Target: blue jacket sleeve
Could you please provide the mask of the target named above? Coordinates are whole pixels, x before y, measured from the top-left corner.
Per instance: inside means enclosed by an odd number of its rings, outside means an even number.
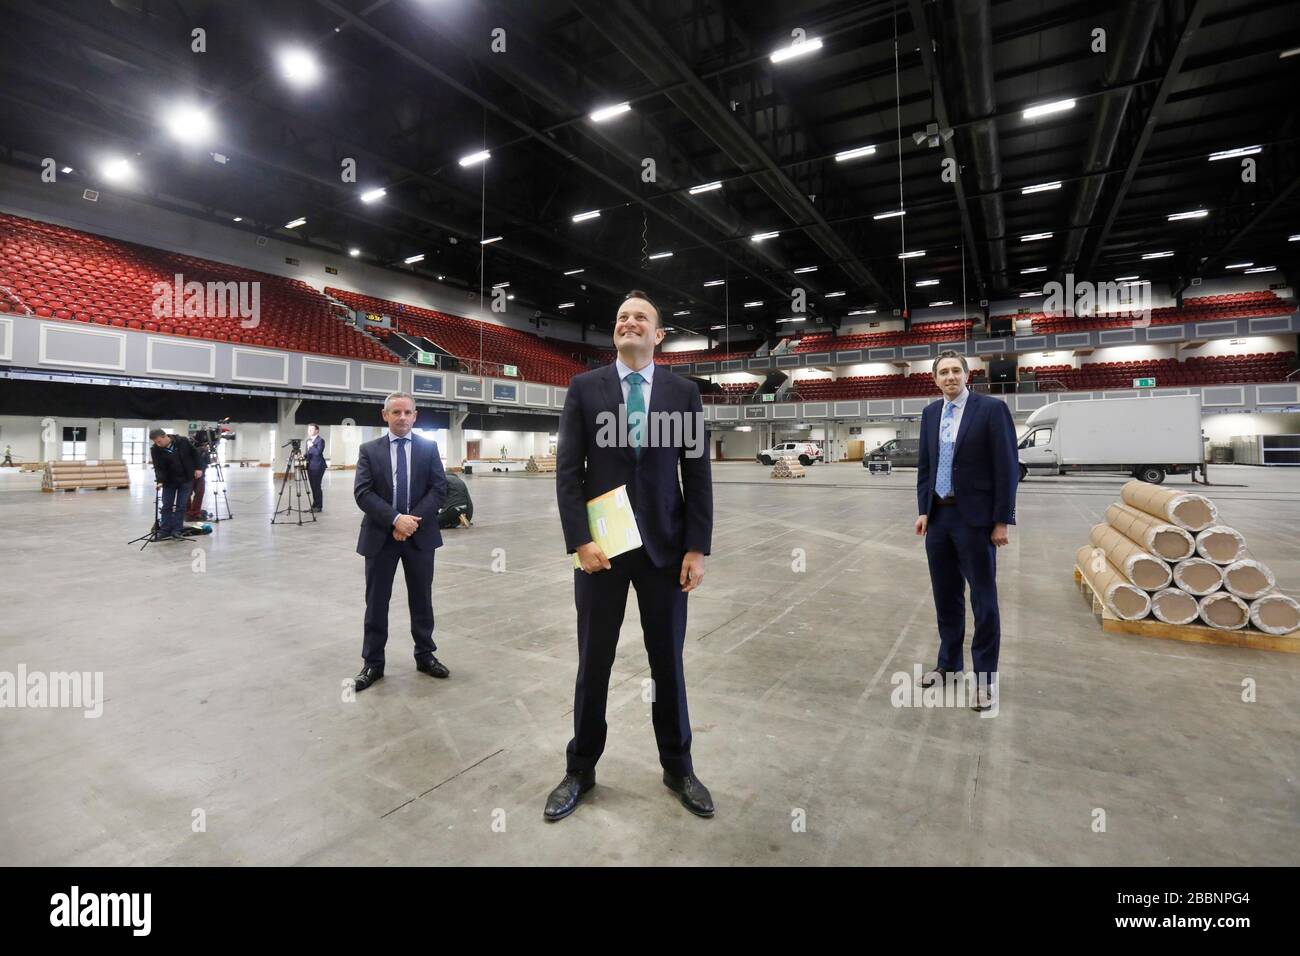
[[[567,552],[572,554],[579,547],[592,541],[584,494],[586,465],[586,430],[579,385],[571,384],[567,392],[557,435],[556,484],[557,503]]]
[[[691,447],[684,447],[679,459],[685,511],[685,550],[699,552],[707,555],[711,553],[711,537],[713,526],[713,505],[708,433],[704,429],[702,402],[698,388],[694,383],[688,383],[691,393],[689,411],[694,427],[698,426],[699,445],[695,450],[700,453],[694,457],[690,456]]]
[[[990,442],[993,460],[994,484],[994,522],[1012,525],[1016,523],[1015,501],[1019,476],[1019,462],[1014,422],[1008,404],[996,399],[996,407],[990,417]]]
[[[392,505],[374,490],[372,463],[367,445],[362,445],[359,452],[354,483],[354,497],[359,507],[373,520],[385,528],[391,527],[395,522],[399,513]]]
[[[932,464],[930,458],[930,444],[927,434],[927,418],[930,414],[929,408],[933,406],[927,406],[922,415],[919,441],[917,465],[917,485],[918,515],[928,515]]]

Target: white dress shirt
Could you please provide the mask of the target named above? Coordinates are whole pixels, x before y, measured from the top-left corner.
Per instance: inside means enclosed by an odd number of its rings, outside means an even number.
[[[390,467],[393,477],[394,498],[396,497],[397,479],[397,442],[399,437],[390,430],[387,434],[389,440],[390,462]],[[403,437],[409,438],[405,451],[407,479],[406,483],[408,498],[411,494],[411,486],[414,438],[414,431]],[[411,507],[412,502],[401,503],[393,501],[394,507],[398,509],[399,514],[409,513],[402,509]]]
[[[635,371],[642,375],[645,381],[642,385],[642,395],[647,412],[650,406],[650,397],[655,369],[653,358],[645,367],[636,370],[632,369],[616,358],[615,366],[620,380],[624,404],[626,404],[629,396],[631,386],[627,381],[627,377]]]
[[[952,420],[952,441],[954,445],[959,432],[965,405],[969,396],[969,389],[964,388],[958,397],[950,403],[954,405]],[[944,406],[940,414],[940,442],[942,443],[944,437],[943,435],[944,417],[947,411],[948,400],[945,395]]]

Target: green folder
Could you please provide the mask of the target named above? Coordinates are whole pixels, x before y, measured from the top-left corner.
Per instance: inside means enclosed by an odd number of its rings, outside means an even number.
[[[626,486],[622,485],[587,502],[588,521],[592,539],[609,559],[642,546],[642,541],[631,504],[628,498]],[[582,565],[575,551],[573,558],[575,570]]]

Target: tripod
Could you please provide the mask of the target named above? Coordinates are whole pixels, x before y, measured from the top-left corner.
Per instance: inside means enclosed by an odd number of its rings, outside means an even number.
[[[154,514],[154,518],[153,525],[149,531],[138,537],[127,542],[129,544],[133,544],[137,542],[143,541],[140,550],[142,551],[151,543],[157,540],[160,530],[160,506],[161,490],[155,487]]]
[[[312,523],[316,522],[316,515],[311,506],[310,491],[305,458],[296,447],[288,455],[283,478],[271,524],[276,524],[276,518],[283,514],[287,517],[282,523],[292,523],[292,514],[297,513],[297,526],[304,524],[303,513],[310,514]],[[308,506],[303,508],[304,487],[307,488]],[[284,497],[289,490],[289,499]]]
[[[223,520],[229,520],[233,518],[228,501],[225,478],[222,464],[214,454],[212,463],[213,477],[211,490],[213,501],[213,507],[212,512],[209,516],[209,520],[214,523],[218,523]],[[223,519],[220,515],[220,510],[223,502],[228,515]]]

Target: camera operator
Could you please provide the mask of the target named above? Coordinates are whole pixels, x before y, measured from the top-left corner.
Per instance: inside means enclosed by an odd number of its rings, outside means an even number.
[[[156,428],[150,431],[152,464],[154,469],[157,489],[161,491],[161,510],[157,538],[182,540],[183,513],[187,505],[192,483],[203,475],[200,456],[188,438],[166,434],[164,430]]]
[[[317,512],[323,512],[322,478],[326,470],[325,443],[317,424],[312,423],[307,426],[307,436],[305,456],[313,509]]]
[[[193,482],[192,491],[186,510],[185,519],[189,521],[202,521],[206,516],[202,509],[205,492],[205,473],[207,465],[213,460],[215,452],[214,443],[221,439],[208,430],[198,430],[191,439],[196,456],[198,473]]]

